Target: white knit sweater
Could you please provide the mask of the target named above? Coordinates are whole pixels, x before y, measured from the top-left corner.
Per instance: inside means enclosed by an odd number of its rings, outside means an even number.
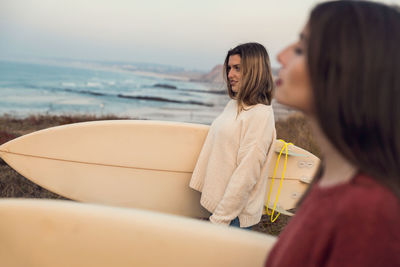
[[[231,100],[227,105],[222,113],[215,120],[212,124],[190,181],[190,187],[201,192],[201,205],[212,213],[210,221],[217,224],[229,225],[234,218],[239,217],[240,227],[248,227],[258,223],[261,218],[266,190],[268,172],[267,168],[270,157],[273,152],[271,148],[276,136],[273,111],[271,106],[260,104],[248,107],[237,115],[238,106],[236,100]]]

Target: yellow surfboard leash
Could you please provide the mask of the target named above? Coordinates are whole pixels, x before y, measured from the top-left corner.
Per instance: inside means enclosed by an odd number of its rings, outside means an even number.
[[[290,143],[288,143],[281,139],[279,139],[283,144],[283,146],[279,154],[274,171],[268,196],[267,201],[266,214],[271,216],[271,222],[273,222],[277,219],[280,214],[279,211],[275,218],[274,219],[274,214],[278,200],[282,185],[286,169],[288,152],[288,146],[293,144],[289,142]],[[268,206],[273,186],[276,173],[280,160],[283,151],[285,151],[285,159],[283,171],[278,190],[277,196],[274,203],[273,208],[271,213],[270,214]]]

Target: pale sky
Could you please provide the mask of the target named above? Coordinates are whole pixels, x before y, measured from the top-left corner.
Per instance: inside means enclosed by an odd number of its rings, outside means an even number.
[[[222,64],[227,51],[240,43],[254,41],[261,43],[266,47],[270,54],[272,65],[277,68],[276,54],[286,45],[295,40],[306,21],[311,8],[320,1],[311,0],[161,0],[0,0],[0,59],[40,57],[49,58],[57,57],[63,58],[136,62],[156,63],[207,71],[217,64]],[[388,0],[383,2],[400,4],[400,0]]]

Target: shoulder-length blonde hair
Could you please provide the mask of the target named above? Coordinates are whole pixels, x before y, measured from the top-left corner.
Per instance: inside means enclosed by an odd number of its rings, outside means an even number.
[[[274,87],[269,57],[268,53],[264,46],[258,43],[244,43],[228,51],[224,64],[223,73],[224,79],[226,83],[229,96],[233,99],[236,99],[238,103],[238,113],[243,110],[247,106],[259,104],[271,105],[273,87]],[[237,93],[233,91],[228,78],[229,69],[228,67],[229,57],[233,55],[239,55],[241,58],[240,68],[241,76],[241,85]]]

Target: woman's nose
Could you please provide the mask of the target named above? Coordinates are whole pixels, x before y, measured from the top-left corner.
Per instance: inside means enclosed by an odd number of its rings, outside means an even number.
[[[228,78],[232,78],[233,77],[233,73],[231,68],[228,72]]]
[[[277,61],[282,65],[284,65],[284,53],[286,49],[284,50],[282,50],[277,56]]]
[[[291,46],[289,46],[284,49],[277,55],[277,59],[279,63],[283,66],[285,66],[287,62],[289,52],[291,48]]]

